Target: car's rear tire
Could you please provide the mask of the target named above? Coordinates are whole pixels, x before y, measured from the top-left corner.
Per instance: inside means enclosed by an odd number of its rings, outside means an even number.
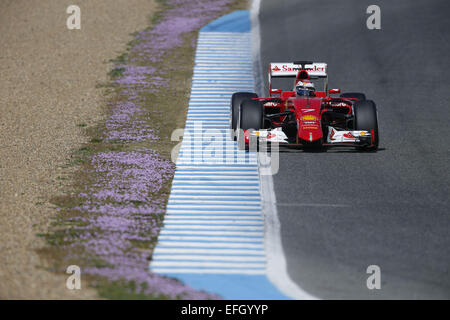
[[[257,94],[248,92],[237,92],[232,95],[231,102],[231,131],[232,137],[235,141],[236,139],[236,133],[239,110],[240,106],[243,101],[248,100],[255,98],[258,98]]]
[[[349,92],[347,93],[343,93],[339,96],[342,98],[355,98],[359,100],[357,101],[361,101],[366,100],[366,97],[364,93],[353,92]]]
[[[246,100],[241,103],[239,110],[238,117],[237,136],[239,149],[244,150],[249,150],[249,145],[245,141],[244,132],[249,129],[258,130],[263,129],[264,119],[264,107],[261,101],[254,100]],[[257,140],[251,142],[253,147],[253,142],[257,144]]]
[[[353,106],[354,120],[354,126],[355,130],[364,130],[373,133],[372,143],[370,145],[366,146],[357,147],[358,150],[373,151],[378,150],[379,140],[378,127],[377,112],[375,103],[372,100],[356,101]]]

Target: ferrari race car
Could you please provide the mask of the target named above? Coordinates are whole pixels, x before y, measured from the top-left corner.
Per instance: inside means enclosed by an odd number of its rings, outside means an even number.
[[[276,143],[282,145],[291,145],[307,147],[326,146],[338,146],[355,147],[359,150],[372,151],[377,150],[379,142],[376,104],[371,100],[367,100],[364,93],[340,93],[340,89],[328,89],[327,64],[308,61],[296,61],[292,63],[270,63],[269,74],[269,93],[267,98],[259,98],[255,93],[245,92],[233,93],[231,101],[231,131],[240,148],[253,150],[252,146],[259,146],[261,142],[265,142],[269,145]],[[272,89],[272,80],[281,78],[294,80],[294,86],[292,90]],[[322,86],[324,91],[316,91],[316,85]],[[335,94],[340,94],[339,97],[331,97]]]

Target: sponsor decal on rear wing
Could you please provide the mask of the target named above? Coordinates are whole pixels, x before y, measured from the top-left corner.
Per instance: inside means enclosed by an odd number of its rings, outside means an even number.
[[[301,69],[305,69],[308,73],[310,77],[317,77],[315,78],[323,77],[327,77],[327,63],[307,63],[303,64],[289,63],[284,63],[270,63],[270,76],[275,77],[289,77],[296,76]]]

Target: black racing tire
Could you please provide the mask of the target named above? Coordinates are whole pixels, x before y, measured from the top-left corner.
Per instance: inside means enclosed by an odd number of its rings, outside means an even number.
[[[375,103],[372,100],[356,101],[353,106],[354,120],[354,126],[355,130],[365,130],[371,132],[373,131],[374,135],[373,144],[369,146],[365,146],[357,147],[358,150],[369,151],[375,151],[378,149],[379,141],[377,111]]]
[[[257,94],[249,92],[237,92],[232,95],[231,102],[231,125],[230,125],[232,136],[233,139],[236,140],[236,136],[235,132],[237,128],[239,111],[240,106],[243,101],[248,100],[255,98],[258,98]]]
[[[239,110],[238,121],[237,133],[238,145],[239,149],[244,150],[249,150],[249,145],[245,143],[244,134],[244,130],[252,129],[257,130],[263,129],[264,119],[264,107],[262,102],[255,100],[246,100],[241,103]],[[255,141],[256,144],[259,141]],[[251,151],[257,151],[257,147],[256,150]]]
[[[342,98],[355,98],[359,100],[357,101],[361,101],[366,100],[366,97],[364,93],[353,92],[349,92],[347,93],[343,93],[339,96]]]

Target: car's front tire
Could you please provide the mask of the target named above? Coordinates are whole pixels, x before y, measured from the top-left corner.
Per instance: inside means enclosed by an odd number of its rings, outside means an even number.
[[[249,145],[245,142],[244,131],[250,129],[255,130],[259,130],[263,128],[264,120],[264,108],[263,104],[259,101],[255,100],[247,100],[242,102],[239,109],[238,118],[237,136],[238,141],[238,145],[239,149],[244,150],[249,150]],[[257,141],[254,142],[257,143]]]
[[[372,142],[370,145],[366,146],[357,147],[358,150],[370,151],[374,151],[378,149],[379,141],[378,126],[377,111],[376,106],[374,102],[370,100],[356,101],[353,106],[354,120],[354,126],[355,130],[364,130],[373,133]]]
[[[248,92],[237,92],[232,95],[231,102],[231,124],[230,126],[232,137],[235,141],[236,139],[236,131],[238,123],[239,109],[242,102],[246,100],[250,100],[254,98],[258,98],[257,94]]]

